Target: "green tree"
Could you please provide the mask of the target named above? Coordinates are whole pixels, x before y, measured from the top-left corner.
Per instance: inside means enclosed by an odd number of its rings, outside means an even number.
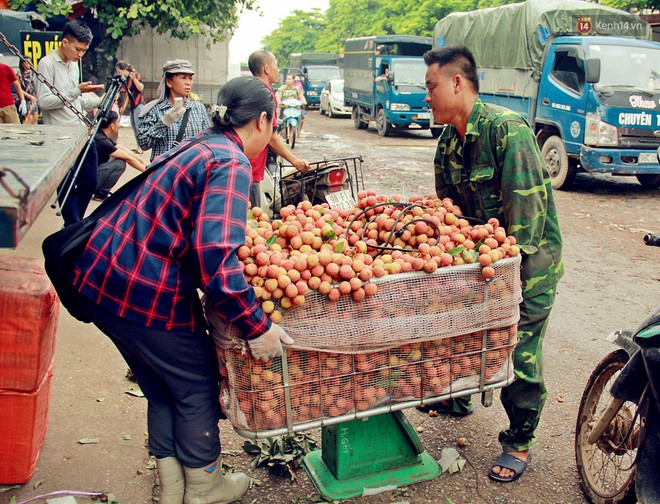
[[[214,43],[224,39],[228,30],[233,31],[237,26],[240,13],[246,10],[255,10],[255,0],[211,0],[199,1],[163,0],[83,0],[84,7],[92,9],[105,29],[106,34],[97,50],[98,64],[97,75],[110,75],[113,61],[122,38],[138,34],[144,26],[154,27],[159,34],[169,33],[173,37],[184,39],[197,35],[203,35]],[[66,0],[40,0],[36,2],[29,0],[9,0],[10,8],[21,9],[31,3],[36,3],[38,12],[47,17],[71,14],[71,7]]]
[[[263,38],[264,49],[273,53],[278,59],[279,66],[283,68],[287,65],[290,53],[300,52],[315,52],[320,34],[325,30],[327,25],[326,20],[322,12],[317,8],[310,11],[294,10],[292,14],[283,19],[277,29],[270,34]]]
[[[600,0],[598,3],[630,12],[638,12],[643,9],[649,9],[655,11],[660,9],[660,0]]]
[[[320,35],[317,50],[322,51],[342,52],[345,39],[355,37],[388,34],[402,34],[431,36],[436,22],[451,12],[466,11],[510,3],[519,0],[331,0],[326,15],[328,21],[326,30]]]

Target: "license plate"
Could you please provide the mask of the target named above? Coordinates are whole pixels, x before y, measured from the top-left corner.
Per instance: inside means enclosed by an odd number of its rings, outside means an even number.
[[[431,115],[430,112],[423,112],[425,113],[421,113],[417,114],[417,118],[420,119],[430,119]]]
[[[639,157],[638,158],[638,163],[641,164],[658,164],[658,160],[657,155],[656,153],[640,153]]]
[[[355,201],[350,191],[348,190],[343,190],[333,193],[328,193],[326,196],[326,200],[330,207],[333,209],[347,210],[353,208],[355,205]]]

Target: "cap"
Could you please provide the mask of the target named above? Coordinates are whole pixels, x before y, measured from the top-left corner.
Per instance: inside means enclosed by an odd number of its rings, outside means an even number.
[[[169,73],[170,74],[189,74],[194,75],[195,73],[191,64],[189,61],[180,59],[168,61],[162,66],[163,74]]]

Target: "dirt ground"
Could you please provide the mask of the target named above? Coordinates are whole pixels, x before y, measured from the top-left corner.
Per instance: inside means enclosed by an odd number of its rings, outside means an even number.
[[[564,243],[566,273],[560,284],[545,343],[545,372],[549,395],[537,435],[533,461],[519,482],[501,485],[486,478],[487,470],[501,452],[496,435],[506,424],[506,416],[497,398],[490,409],[477,405],[474,415],[462,419],[432,418],[413,409],[404,411],[431,456],[438,459],[443,448],[455,446],[457,437],[467,437],[469,444],[460,451],[469,462],[461,472],[369,497],[356,498],[345,502],[406,504],[429,503],[586,503],[578,485],[573,446],[575,416],[585,382],[598,361],[614,348],[604,338],[617,328],[635,326],[660,305],[660,249],[646,247],[641,241],[645,231],[660,232],[660,191],[643,189],[633,178],[580,175],[572,191],[555,191]],[[28,484],[0,495],[0,504],[15,496],[17,503],[43,492],[68,489],[111,491],[122,504],[150,503],[154,472],[146,468],[149,459],[144,448],[146,400],[126,394],[131,384],[124,378],[125,366],[109,341],[92,328],[61,314],[51,405],[51,426],[34,476]],[[350,119],[329,119],[315,111],[308,111],[304,132],[294,153],[311,161],[362,154],[366,186],[381,193],[405,195],[433,193],[432,161],[436,142],[427,131],[409,132],[381,139],[374,130],[356,131]],[[226,462],[262,481],[243,498],[241,503],[309,503],[322,501],[303,469],[298,472],[299,483],[269,476],[264,469],[250,469],[251,458],[244,453],[234,454],[245,441],[224,421],[221,430]],[[59,224],[48,208],[16,251],[5,252],[40,257],[39,246],[44,236]],[[134,145],[130,129],[122,129],[120,140],[128,146]],[[79,445],[78,439],[98,436],[102,441],[96,445]],[[319,429],[308,433],[320,439]]]

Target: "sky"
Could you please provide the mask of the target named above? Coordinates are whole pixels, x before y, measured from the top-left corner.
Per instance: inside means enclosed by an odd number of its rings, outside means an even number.
[[[263,15],[261,16],[252,11],[244,12],[240,18],[238,27],[229,44],[229,53],[230,64],[239,64],[247,61],[248,56],[253,52],[262,48],[262,38],[269,34],[279,26],[280,21],[289,15],[295,9],[308,11],[317,8],[324,12],[329,6],[329,0],[259,0],[255,3],[261,8]]]

